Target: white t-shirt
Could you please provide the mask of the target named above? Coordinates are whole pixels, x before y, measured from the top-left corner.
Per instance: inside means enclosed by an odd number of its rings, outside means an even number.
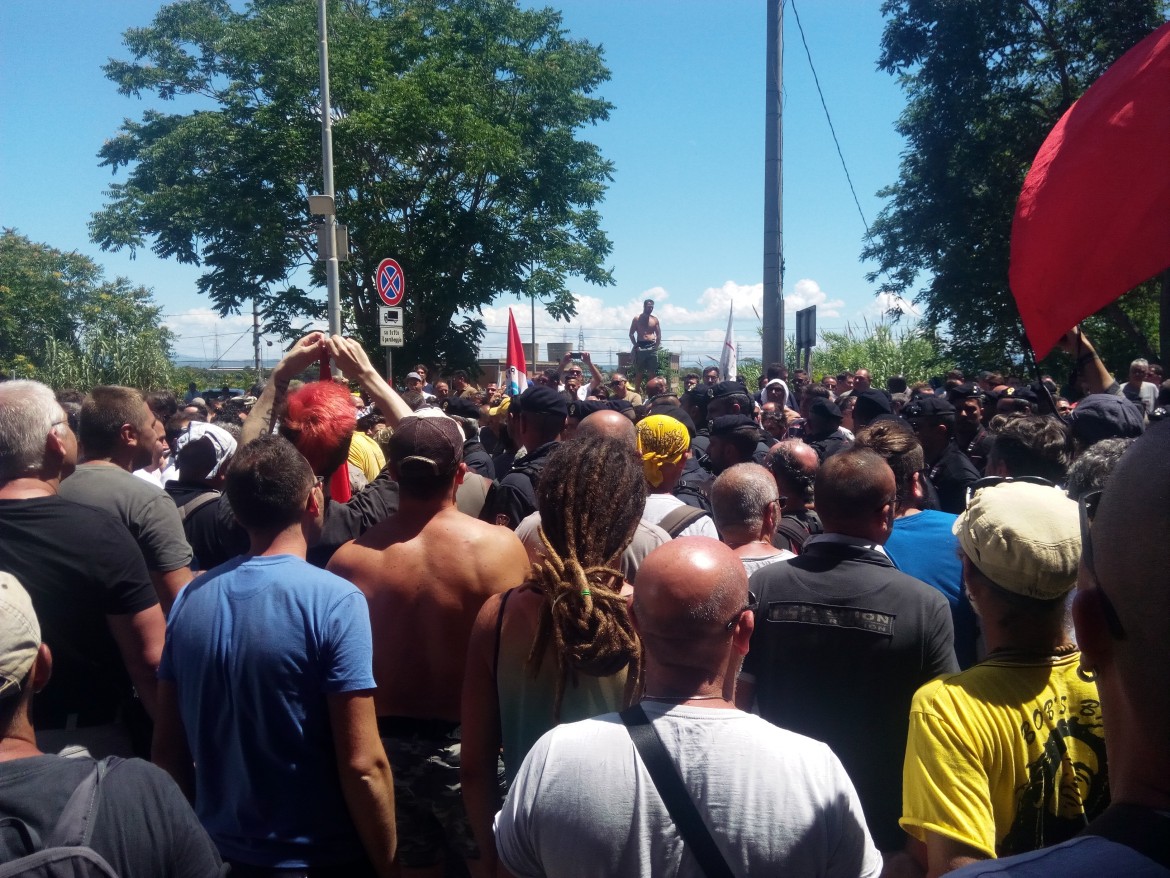
[[[741,557],[740,559],[749,577],[758,570],[777,562],[785,561],[797,556],[794,553],[787,550],[781,550],[776,554],[751,557]]]
[[[869,835],[857,795],[840,762],[826,745],[781,729],[753,715],[736,710],[681,706],[647,701],[642,704],[733,873],[738,876],[789,875],[862,878],[879,875],[883,862]],[[617,713],[588,720],[559,726],[544,735],[526,756],[496,822],[496,840],[501,863],[519,878],[550,875],[565,878],[668,875],[683,878],[702,878],[699,865],[683,842]]]
[[[671,512],[681,506],[687,505],[682,501],[670,494],[654,493],[648,495],[645,509],[641,520],[657,525]],[[710,516],[704,515],[681,531],[678,536],[707,536],[719,540],[719,534]]]

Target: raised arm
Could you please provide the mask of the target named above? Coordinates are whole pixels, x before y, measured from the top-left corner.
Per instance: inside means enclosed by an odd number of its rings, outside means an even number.
[[[1092,344],[1079,326],[1067,332],[1057,343],[1060,348],[1075,357],[1075,370],[1078,377],[1082,378],[1089,393],[1107,393],[1120,395],[1121,391],[1119,384],[1099,357]]]
[[[347,379],[358,382],[371,399],[375,402],[391,428],[396,428],[400,420],[413,414],[411,408],[383,378],[375,370],[361,344],[353,339],[332,335],[325,343],[331,357]]]
[[[589,389],[594,392],[604,383],[604,377],[598,367],[592,362],[590,353],[583,351],[581,357],[585,365],[589,368],[591,375],[591,379]]]
[[[284,356],[275,368],[268,383],[254,405],[242,428],[240,444],[243,445],[272,432],[277,418],[283,409],[288,386],[290,381],[319,359],[324,349],[325,334],[318,332],[313,332],[298,340]]]

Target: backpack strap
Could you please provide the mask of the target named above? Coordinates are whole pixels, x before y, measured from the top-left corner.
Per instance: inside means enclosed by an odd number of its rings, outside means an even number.
[[[221,492],[213,490],[199,496],[178,507],[180,520],[184,521],[195,512],[204,506],[217,499],[221,496]]]
[[[94,763],[93,769],[80,783],[68,800],[57,822],[45,842],[45,848],[75,846],[88,847],[93,831],[93,826],[99,810],[100,800],[100,784],[111,768],[122,760],[117,757],[108,757]]]
[[[688,505],[684,505],[671,511],[657,525],[667,532],[672,539],[678,537],[681,532],[694,523],[706,513],[702,510]]]
[[[640,704],[635,704],[618,714],[634,742],[635,747],[680,835],[698,862],[703,874],[709,878],[733,878],[733,873],[703,820],[684,782],[660,738]]]

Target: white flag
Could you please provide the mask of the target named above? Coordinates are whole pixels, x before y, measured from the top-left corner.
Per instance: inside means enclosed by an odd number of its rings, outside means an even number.
[[[720,358],[720,371],[724,381],[734,381],[737,377],[737,357],[733,326],[733,304],[729,309],[729,316],[724,344]]]

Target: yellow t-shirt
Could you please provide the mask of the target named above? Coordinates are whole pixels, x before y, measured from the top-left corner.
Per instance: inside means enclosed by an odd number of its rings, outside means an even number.
[[[904,770],[902,827],[920,841],[928,830],[965,843],[994,858],[1042,848],[1069,839],[1105,808],[1109,799],[1102,715],[1096,685],[1078,678],[1079,652],[1047,663],[1020,663],[990,659],[959,674],[941,678],[921,686],[913,699]]]
[[[384,454],[377,441],[362,431],[355,431],[352,437],[348,458],[348,462],[359,468],[366,477],[368,482],[374,481],[385,466],[386,462]]]

